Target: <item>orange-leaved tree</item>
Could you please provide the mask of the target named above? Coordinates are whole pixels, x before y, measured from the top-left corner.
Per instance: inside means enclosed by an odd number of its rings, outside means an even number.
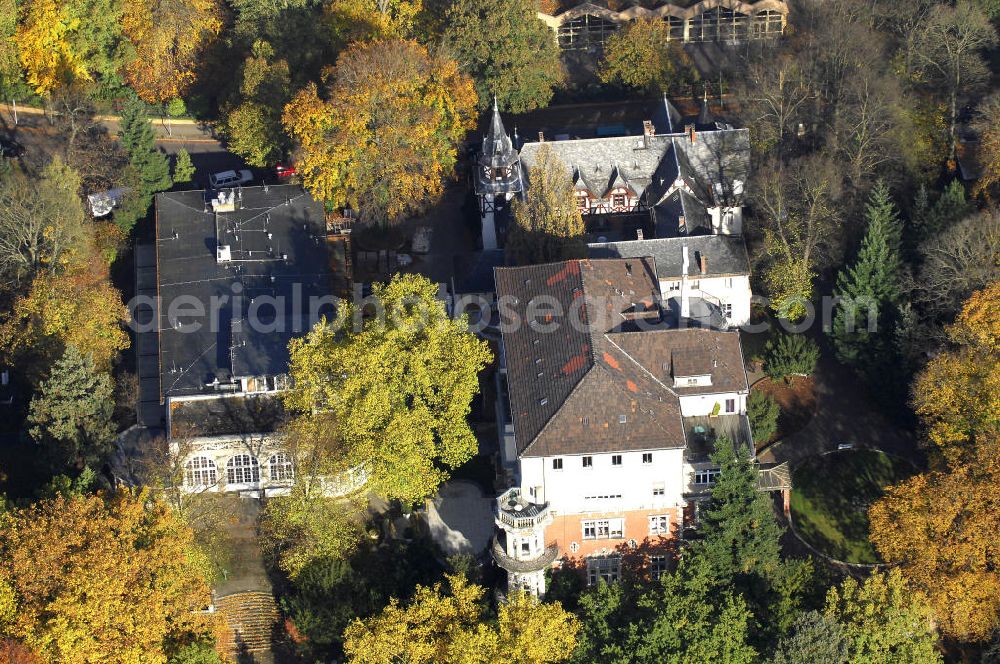
[[[1000,493],[1000,435],[995,432],[978,434],[973,458],[953,469],[920,474],[890,489],[870,510],[871,539],[885,561],[898,565],[908,581],[927,595],[942,633],[962,641],[979,641],[989,638],[1000,623]]]
[[[93,662],[166,662],[170,649],[210,635],[216,628],[202,611],[210,604],[210,592],[204,576],[204,561],[192,544],[192,532],[164,504],[151,499],[149,493],[124,491],[115,494],[49,498],[24,509],[14,510],[0,517],[0,589],[12,592],[17,610],[0,627],[3,636],[19,640],[49,661],[70,664]]]
[[[946,330],[952,346],[933,358],[914,383],[914,405],[927,428],[931,447],[932,469],[893,487],[870,510],[870,538],[886,562],[897,565],[908,581],[927,595],[942,632],[960,641],[981,641],[989,638],[1000,625],[1000,497],[996,491],[1000,477],[1000,336],[1000,281],[970,295],[953,325]]]
[[[955,322],[946,332],[953,346],[933,358],[918,376],[913,388],[914,408],[927,427],[930,440],[949,462],[959,461],[978,431],[1000,424],[1000,280],[969,296]]]
[[[285,108],[283,123],[288,133],[301,145],[301,154],[297,164],[307,189],[317,198],[358,210],[364,220],[381,224],[393,223],[420,211],[442,194],[444,179],[452,175],[457,159],[457,145],[473,124],[476,96],[471,79],[460,73],[454,61],[432,53],[415,42],[397,39],[353,44],[343,52],[331,74],[331,84],[322,96],[314,83],[301,90]]]
[[[162,103],[182,95],[194,81],[198,57],[210,41],[219,34],[223,26],[221,5],[217,0],[149,0],[144,2],[126,3],[123,19],[123,29],[135,52],[135,58],[126,66],[126,79],[142,99],[151,103]]]

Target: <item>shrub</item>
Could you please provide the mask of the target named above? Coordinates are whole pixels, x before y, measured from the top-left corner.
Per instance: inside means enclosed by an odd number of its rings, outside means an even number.
[[[755,444],[759,444],[768,441],[777,431],[780,412],[779,406],[772,396],[764,392],[757,390],[750,392],[747,404],[747,412]]]
[[[813,373],[819,357],[819,348],[814,341],[800,334],[781,334],[767,343],[764,353],[764,370],[768,377],[774,380],[784,379],[791,375],[809,375]]]

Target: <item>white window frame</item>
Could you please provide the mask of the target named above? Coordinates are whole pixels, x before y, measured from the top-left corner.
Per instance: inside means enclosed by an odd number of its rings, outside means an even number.
[[[608,539],[624,539],[624,519],[620,518],[611,518],[605,519],[586,520],[582,522],[582,538],[585,540]]]
[[[554,471],[563,471],[563,458],[552,458],[552,467]]]
[[[660,515],[652,515],[648,517],[649,535],[655,536],[660,535],[670,535],[670,514],[662,514]]]
[[[623,464],[622,454],[611,455],[611,465],[615,467],[621,467]]]
[[[260,481],[260,469],[259,460],[254,456],[247,453],[235,455],[228,460],[226,466],[226,470],[227,484],[245,484],[256,483]]]
[[[662,554],[649,555],[649,567],[651,575],[654,579],[659,579],[661,575],[668,571],[668,567],[667,556]]]
[[[642,463],[647,465],[653,463],[653,456],[651,452],[642,454]]]
[[[730,398],[725,400],[725,413],[736,413],[736,398]]]
[[[593,456],[582,456],[582,468],[593,468]]]
[[[209,457],[201,455],[192,458],[186,462],[184,469],[184,485],[190,487],[207,487],[216,485],[218,482],[218,468],[216,462]]]
[[[705,485],[710,486],[716,483],[721,472],[721,468],[706,468],[704,469],[696,470],[694,474],[694,484],[699,485]]]
[[[653,497],[660,496],[665,496],[665,483],[661,482],[653,483],[652,491]]]
[[[268,460],[268,473],[271,480],[277,482],[289,482],[294,481],[295,476],[293,463],[287,454],[279,452],[271,456]]]
[[[621,577],[621,556],[602,556],[600,557],[587,557],[587,564],[588,585],[592,586],[603,580],[607,583],[613,583],[619,581]]]

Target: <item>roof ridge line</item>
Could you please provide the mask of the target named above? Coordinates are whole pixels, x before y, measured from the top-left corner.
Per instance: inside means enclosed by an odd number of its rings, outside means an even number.
[[[617,349],[654,381],[670,394],[679,399],[680,395],[671,388],[661,381],[644,366],[610,338],[609,333],[605,333],[604,336],[605,340]]]

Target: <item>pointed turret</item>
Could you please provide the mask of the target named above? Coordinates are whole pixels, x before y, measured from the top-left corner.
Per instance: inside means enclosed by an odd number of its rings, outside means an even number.
[[[479,192],[507,193],[519,191],[520,183],[518,164],[519,155],[504,127],[500,114],[496,98],[494,98],[491,117],[483,142],[481,152],[478,159],[479,172],[477,180]]]

